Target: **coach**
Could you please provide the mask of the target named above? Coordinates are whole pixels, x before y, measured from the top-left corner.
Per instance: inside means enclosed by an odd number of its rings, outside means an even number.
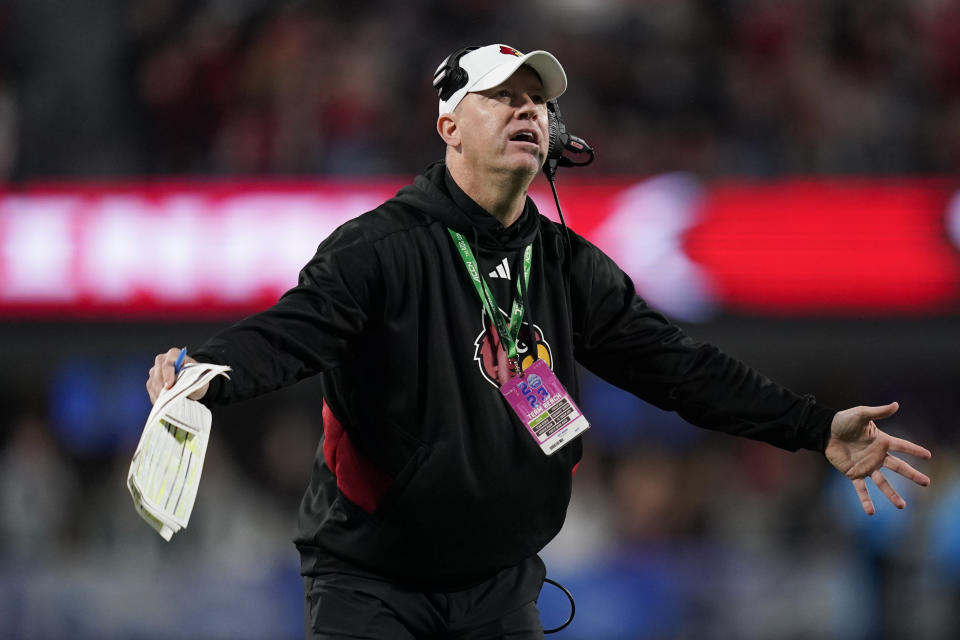
[[[869,477],[898,508],[906,504],[881,474],[883,466],[925,486],[930,480],[890,452],[929,458],[928,450],[882,432],[873,421],[895,413],[897,404],[835,411],[775,383],[711,345],[696,342],[641,300],[629,278],[601,250],[539,214],[526,190],[544,165],[549,143],[548,103],[566,91],[566,75],[556,58],[543,50],[525,54],[497,44],[455,52],[440,66],[434,79],[440,95],[437,131],[446,145],[445,160],[433,165],[390,200],[336,229],[300,273],[299,283],[270,308],[218,333],[194,353],[196,360],[230,365],[232,377],[196,394],[211,405],[251,398],[316,374],[322,380],[324,433],[298,518],[297,544],[305,588],[308,638],[543,638],[536,601],[546,573],[537,553],[562,527],[588,416],[579,416],[576,362],[614,384],[701,427],[756,439],[790,450],[804,448],[820,452],[852,481],[868,515],[874,511],[864,480]],[[151,399],[173,383],[176,348],[158,356],[146,382]],[[548,411],[551,430],[526,410]]]

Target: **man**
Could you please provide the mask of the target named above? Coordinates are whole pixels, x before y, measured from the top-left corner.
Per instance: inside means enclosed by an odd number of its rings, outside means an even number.
[[[327,238],[300,274],[299,284],[270,308],[218,334],[194,353],[196,359],[233,366],[230,382],[216,381],[196,395],[211,405],[247,398],[316,374],[322,378],[324,436],[299,514],[297,539],[307,599],[307,635],[316,638],[542,638],[536,602],[545,570],[536,553],[561,529],[582,444],[575,436],[548,451],[507,397],[524,381],[556,379],[577,400],[576,361],[613,383],[700,426],[761,440],[785,448],[818,450],[852,480],[868,515],[874,511],[864,480],[868,476],[898,508],[906,504],[880,473],[884,466],[925,486],[929,479],[889,452],[930,457],[926,449],[883,433],[873,421],[895,413],[897,404],[836,412],[781,387],[712,346],[693,341],[637,297],[631,280],[596,247],[539,215],[526,190],[543,165],[549,144],[547,101],[564,93],[567,76],[553,55],[540,51],[524,55],[509,46],[491,45],[451,55],[436,73],[440,99],[437,130],[446,145],[446,156],[385,204],[343,225]],[[173,383],[176,348],[157,356],[147,384],[151,399]]]

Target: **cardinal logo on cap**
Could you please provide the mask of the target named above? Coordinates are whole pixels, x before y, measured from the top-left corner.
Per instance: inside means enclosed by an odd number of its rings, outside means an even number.
[[[510,46],[500,45],[500,53],[507,55],[511,55],[519,57],[523,55],[518,51]]]

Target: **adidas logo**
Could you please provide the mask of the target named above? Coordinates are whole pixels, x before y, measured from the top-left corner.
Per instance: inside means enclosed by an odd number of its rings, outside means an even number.
[[[490,278],[499,278],[510,279],[510,271],[508,259],[505,257],[497,266],[495,269],[488,274]]]

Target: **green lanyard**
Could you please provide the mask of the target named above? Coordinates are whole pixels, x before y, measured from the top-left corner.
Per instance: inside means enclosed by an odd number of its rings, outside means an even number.
[[[513,301],[510,316],[509,325],[506,325],[488,285],[480,272],[478,263],[464,236],[456,231],[447,228],[457,248],[485,309],[492,320],[500,337],[501,342],[505,345],[508,357],[512,362],[516,363],[517,357],[517,338],[520,328],[524,311],[520,278],[517,278],[517,294]],[[528,289],[532,258],[532,243],[525,248],[523,256],[523,287]]]

